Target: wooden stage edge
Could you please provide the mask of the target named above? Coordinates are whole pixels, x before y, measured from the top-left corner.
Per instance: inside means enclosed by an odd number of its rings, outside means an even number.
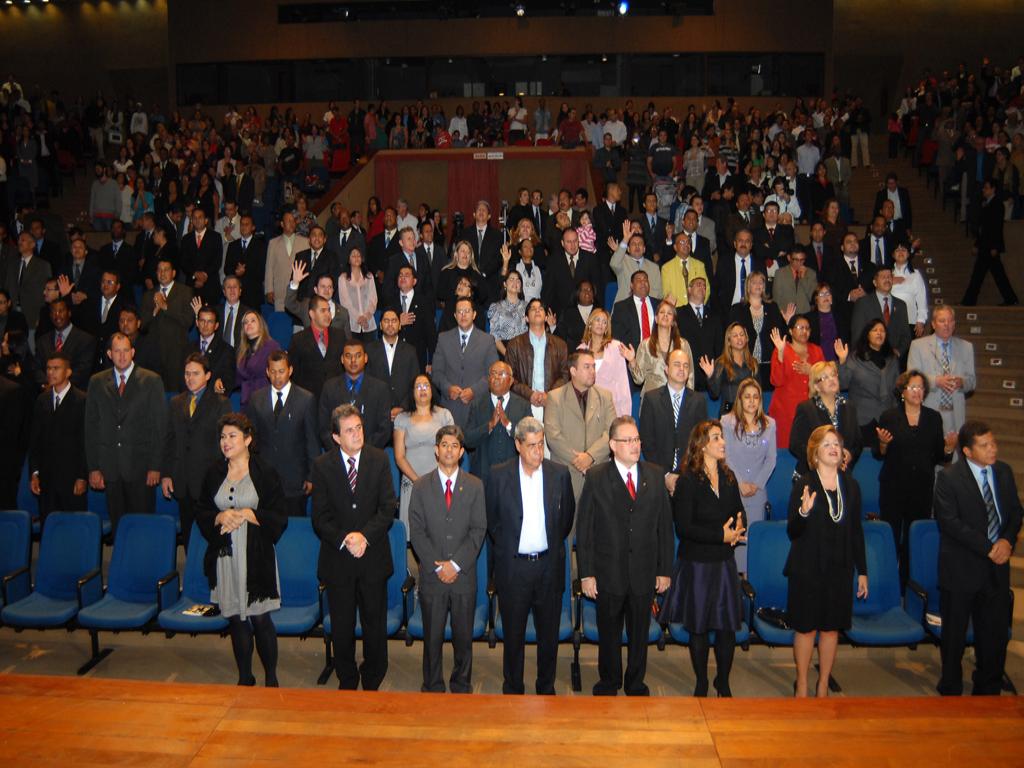
[[[269,689],[63,677],[0,675],[0,761],[4,766],[39,765],[250,766],[353,765],[458,766],[662,766],[806,765],[821,761],[830,766],[995,765],[1024,765],[1024,702],[1018,697],[975,699],[912,698],[746,699],[535,697],[344,692],[333,690]]]

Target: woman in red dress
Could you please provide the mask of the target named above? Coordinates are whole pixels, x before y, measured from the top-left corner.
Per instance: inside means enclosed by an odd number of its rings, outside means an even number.
[[[329,124],[328,129],[331,136],[332,152],[331,173],[344,173],[351,167],[351,157],[349,131],[347,117],[339,110],[335,110],[334,115]]]
[[[775,389],[768,413],[775,419],[777,427],[777,447],[788,448],[793,419],[798,405],[809,398],[809,375],[813,364],[824,360],[823,350],[817,345],[809,342],[810,323],[805,315],[797,314],[789,320],[789,342],[784,338],[778,329],[772,329],[770,337],[777,351],[771,358],[771,382]]]

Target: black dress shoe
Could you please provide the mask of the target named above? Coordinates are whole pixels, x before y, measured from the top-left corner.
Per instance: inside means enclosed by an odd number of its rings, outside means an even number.
[[[1001,307],[1010,307],[1019,305],[1019,300],[1015,299],[1011,301],[1002,302],[998,305]]]

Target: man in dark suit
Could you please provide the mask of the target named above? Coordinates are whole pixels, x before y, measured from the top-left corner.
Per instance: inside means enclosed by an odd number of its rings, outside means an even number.
[[[267,257],[267,246],[265,240],[255,236],[255,226],[251,215],[242,214],[239,226],[240,237],[228,245],[224,266],[225,284],[228,276],[236,276],[241,282],[241,301],[248,306],[260,307],[264,300],[264,280]]]
[[[335,253],[326,246],[326,236],[324,231],[320,226],[315,226],[309,230],[309,248],[298,251],[295,255],[295,262],[303,265],[306,276],[298,285],[298,296],[300,300],[309,298],[313,293],[313,288],[323,274],[331,277],[333,284],[337,281],[340,270]]]
[[[254,426],[261,454],[278,472],[281,478],[286,508],[290,516],[304,516],[306,512],[306,498],[311,492],[310,480],[313,463],[320,453],[317,425],[317,403],[312,394],[292,381],[293,371],[288,352],[275,350],[268,359],[267,368],[268,386],[257,391],[250,397],[245,410]]]
[[[185,390],[169,401],[167,411],[166,443],[163,453],[161,491],[166,499],[175,498],[178,502],[182,541],[187,552],[203,481],[211,466],[221,458],[219,424],[220,418],[232,410],[228,400],[214,390],[211,370],[208,358],[201,353],[193,352],[186,357],[184,365]]]
[[[694,369],[694,386],[697,392],[707,392],[707,376],[699,362],[706,357],[710,362],[716,360],[722,351],[724,343],[724,324],[718,308],[706,302],[707,284],[703,278],[695,278],[688,285],[688,304],[677,309],[677,324],[681,336],[688,341],[694,360],[690,362]]]
[[[824,242],[825,232],[824,225],[819,221],[813,223],[810,229],[810,240],[806,247],[808,256],[807,263],[820,277],[824,278],[826,267],[840,256],[833,248]]]
[[[73,386],[83,390],[88,387],[89,379],[93,372],[96,355],[96,338],[71,324],[70,302],[66,298],[58,297],[49,306],[50,314],[53,330],[43,335],[37,335],[36,344],[36,382],[41,387],[47,383],[47,361],[52,353],[59,352],[69,359],[72,371],[71,379]]]
[[[430,296],[435,299],[440,280],[440,271],[446,264],[445,252],[443,239],[435,230],[434,224],[430,219],[420,223],[419,231],[420,242],[415,251],[418,269],[421,261],[425,266],[423,267],[430,276]]]
[[[81,511],[86,509],[87,471],[85,459],[85,438],[84,433],[86,401],[86,393],[71,384],[72,371],[70,359],[62,352],[52,352],[45,361],[47,389],[36,398],[32,418],[29,459],[30,485],[32,492],[38,496],[41,525],[45,525],[46,516],[52,511]]]
[[[400,251],[400,246],[397,236],[397,214],[394,208],[388,206],[384,211],[384,230],[373,237],[367,245],[367,251],[365,255],[364,269],[377,277],[378,285],[382,283],[384,275],[392,255]]]
[[[364,690],[377,690],[386,675],[388,663],[386,627],[387,605],[387,580],[394,571],[387,533],[393,521],[397,503],[385,452],[364,443],[363,419],[357,406],[344,403],[331,414],[332,447],[315,461],[313,467],[313,527],[321,541],[317,575],[326,585],[331,615],[335,670],[339,680],[339,688],[355,690],[361,681]],[[364,662],[357,668],[355,658],[355,624],[357,607],[362,631]]]
[[[17,243],[18,251],[17,257],[8,259],[4,285],[10,295],[14,308],[21,311],[26,319],[30,332],[35,330],[38,324],[41,308],[44,302],[43,295],[44,288],[52,276],[50,263],[35,255],[35,242],[29,232],[24,231],[19,235]]]
[[[155,284],[156,257],[159,247],[154,238],[157,231],[156,218],[152,212],[148,212],[142,215],[141,228],[135,239],[133,246],[134,255],[136,260],[136,266],[139,271],[139,284],[146,290],[151,289]]]
[[[712,242],[698,231],[700,218],[696,210],[692,207],[684,213],[682,220],[682,232],[690,242],[690,255],[702,262],[708,276],[714,275],[714,271],[712,255],[713,247]]]
[[[499,295],[501,282],[500,272],[502,263],[500,251],[503,241],[501,230],[487,226],[491,217],[490,205],[486,200],[479,200],[475,207],[472,221],[459,233],[458,240],[465,240],[469,242],[474,252],[478,268],[487,281],[491,295]]]
[[[873,278],[874,291],[860,298],[853,306],[851,328],[851,338],[858,341],[865,327],[875,320],[880,319],[885,323],[889,343],[905,365],[911,341],[907,307],[905,302],[891,294],[893,277],[891,267],[883,266],[875,270]]]
[[[666,385],[647,392],[643,397],[640,413],[639,432],[644,450],[645,458],[662,467],[665,472],[665,486],[670,494],[674,493],[680,462],[684,462],[691,431],[696,425],[707,418],[707,403],[706,396],[687,387],[687,382],[694,365],[684,348],[670,352],[666,369]]]
[[[118,331],[111,339],[109,354],[114,369],[97,373],[90,379],[87,393],[85,425],[87,466],[89,470],[89,484],[94,490],[104,491],[114,533],[121,516],[130,513],[152,513],[155,505],[154,487],[159,484],[166,425],[166,405],[162,383],[156,373],[134,365],[135,351],[128,337]]]
[[[367,244],[363,232],[357,228],[353,226],[349,210],[343,206],[340,206],[335,217],[328,220],[326,224],[326,246],[336,253],[338,260],[338,270],[348,271],[349,255],[356,248],[367,259]]]
[[[885,265],[891,266],[893,262],[893,253],[897,241],[887,230],[884,215],[875,215],[864,237],[859,243],[859,250],[876,268]]]
[[[191,305],[193,294],[189,287],[175,280],[176,271],[169,261],[161,260],[157,267],[158,287],[144,295],[140,307],[143,331],[157,345],[159,358],[159,373],[166,391],[179,392],[182,387],[182,368],[188,342],[187,335],[196,317]]]
[[[516,453],[513,435],[515,427],[521,419],[531,414],[529,402],[510,390],[513,382],[513,373],[509,363],[497,360],[490,366],[488,384],[489,390],[486,396],[479,396],[473,399],[465,434],[465,446],[473,451],[471,455],[471,471],[487,484],[493,467],[514,457]]]
[[[222,182],[225,202],[234,202],[242,214],[251,212],[255,196],[255,185],[253,177],[246,172],[246,164],[240,159],[234,161],[234,173],[228,172]]]
[[[615,304],[612,316],[612,336],[623,344],[636,350],[641,342],[645,341],[655,329],[654,321],[657,308],[655,302],[649,297],[650,289],[649,279],[645,271],[638,270],[631,276],[630,287],[630,296]],[[646,315],[646,329],[642,318]]]
[[[353,404],[361,414],[367,442],[381,450],[388,444],[392,436],[391,395],[388,385],[366,373],[367,357],[363,342],[357,339],[347,339],[344,344],[341,359],[344,373],[326,381],[319,399],[318,429],[324,449],[330,451],[334,442],[332,437],[331,416],[337,406],[344,404]]]
[[[413,347],[416,352],[421,369],[425,369],[432,357],[437,343],[434,303],[433,299],[419,290],[419,283],[410,265],[406,264],[398,268],[396,278],[396,291],[385,304],[385,308],[393,310],[398,314],[400,322],[399,338]]]
[[[459,463],[464,452],[462,429],[455,425],[440,427],[435,436],[436,470],[420,476],[413,486],[409,506],[410,541],[419,562],[419,598],[422,612],[424,639],[422,692],[444,692],[443,653],[446,625],[449,620],[454,656],[454,664],[450,680],[450,690],[454,693],[472,693],[472,639],[478,578],[486,578],[486,574],[477,574],[477,559],[487,532],[487,520],[483,485],[478,477],[460,471]]]
[[[537,674],[535,690],[538,695],[554,695],[558,638],[562,598],[565,588],[565,541],[572,529],[575,509],[574,496],[568,470],[563,465],[544,459],[544,425],[532,416],[526,416],[515,425],[515,443],[518,457],[494,467],[486,487],[488,529],[494,548],[494,580],[504,629],[503,670],[503,694],[524,694],[524,650],[527,621],[532,610],[537,640]]]
[[[1006,249],[1003,232],[1003,204],[992,179],[986,179],[981,186],[982,192],[977,225],[975,245],[976,256],[968,287],[965,292],[962,304],[969,306],[976,304],[981,287],[987,273],[991,272],[996,285],[1003,299],[1003,306],[1013,306],[1019,302],[1005,269],[1001,257]]]
[[[998,446],[990,428],[982,422],[967,421],[959,431],[959,444],[963,459],[946,467],[937,477],[934,496],[934,514],[941,532],[938,568],[942,622],[941,650],[942,672],[937,691],[943,695],[961,695],[963,688],[961,664],[969,623],[973,622],[976,668],[973,678],[973,695],[999,695],[1003,678],[1011,614],[1010,560],[1022,521],[1022,510],[1012,468],[998,459]]]
[[[745,229],[752,233],[764,225],[764,220],[759,212],[752,205],[752,197],[748,189],[744,188],[737,193],[735,210],[730,212],[727,217],[725,223],[724,235],[727,242],[733,242],[736,238],[737,233]]]
[[[37,214],[29,221],[29,230],[34,241],[35,255],[50,264],[51,273],[56,273],[60,267],[61,253],[61,247],[57,242],[47,239],[47,229],[44,219]],[[59,229],[55,229],[56,234],[60,234]]]
[[[470,404],[477,394],[486,392],[489,367],[498,357],[494,337],[474,326],[476,314],[472,300],[462,297],[455,302],[456,327],[440,334],[432,364],[431,375],[440,403],[450,411],[455,422],[463,427],[467,423]]]
[[[180,249],[180,270],[187,285],[193,288],[203,299],[205,304],[216,304],[221,295],[220,273],[224,256],[224,251],[221,236],[214,229],[209,228],[205,212],[197,206],[192,213],[192,221],[193,231],[182,238]]]
[[[625,206],[621,204],[621,188],[616,182],[610,182],[605,189],[605,198],[603,202],[595,206],[592,213],[592,222],[596,237],[595,243],[597,259],[606,283],[610,276],[610,269],[609,265],[612,252],[607,243],[609,236],[617,239],[621,236],[623,225],[629,216]]]
[[[234,390],[237,370],[237,360],[234,349],[218,334],[219,326],[217,311],[210,306],[202,306],[196,317],[196,324],[198,339],[187,346],[187,354],[198,353],[206,358],[211,375],[210,385],[216,393],[228,396]]]
[[[236,351],[241,341],[242,327],[242,319],[250,309],[241,301],[242,291],[242,282],[235,276],[229,276],[225,278],[222,290],[223,300],[215,309],[218,315],[219,331],[220,337]]]
[[[660,261],[666,244],[667,219],[658,216],[658,209],[657,196],[653,193],[647,193],[644,198],[644,210],[640,218],[645,245],[645,251],[653,261]]]
[[[558,322],[555,328],[555,334],[565,341],[567,350],[575,350],[581,342],[587,320],[594,307],[595,293],[594,285],[588,280],[584,280],[578,286],[572,297],[568,306],[564,307],[558,315]]]
[[[547,392],[568,382],[568,370],[567,366],[568,352],[565,342],[547,329],[547,311],[542,299],[534,298],[527,305],[526,311],[529,330],[507,341],[505,357],[513,373],[512,390],[530,403],[537,418],[542,419]],[[535,351],[542,348],[544,359],[542,377],[535,375]]]
[[[754,245],[753,252],[756,258],[763,263],[767,264],[769,259],[781,265],[788,263],[788,254],[795,245],[795,234],[792,226],[778,223],[779,209],[778,203],[770,201],[764,205],[763,216],[763,223],[752,231]]]
[[[611,460],[593,467],[588,471],[579,504],[579,519],[577,527],[577,559],[582,591],[586,597],[596,600],[599,643],[598,658],[599,680],[593,687],[594,695],[615,695],[623,687],[627,695],[649,696],[649,690],[644,682],[652,602],[656,594],[664,593],[670,585],[674,553],[672,517],[662,466],[640,460],[641,441],[635,421],[629,415],[614,419],[609,430]],[[623,679],[621,641],[624,621],[628,640],[627,665]]]
[[[387,384],[391,393],[391,415],[392,421],[402,410],[409,410],[412,405],[412,386],[416,376],[420,374],[422,370],[416,351],[411,345],[400,338],[400,324],[399,313],[393,309],[386,309],[382,314],[380,324],[381,338],[371,342],[366,347],[368,357],[367,372],[373,377]]]
[[[911,198],[907,188],[898,185],[898,177],[895,172],[887,174],[885,186],[876,193],[873,215],[880,215],[884,200],[892,200],[896,209],[895,221],[903,221],[907,229],[913,229],[912,218]]]
[[[416,291],[430,304],[434,303],[434,292],[430,262],[420,254],[416,246],[416,232],[409,226],[398,231],[399,251],[391,254],[383,285],[385,304],[389,306],[396,306],[399,290],[397,278],[400,269],[407,266],[414,271]]]
[[[833,311],[845,318],[851,318],[854,303],[872,289],[874,267],[859,250],[859,241],[854,233],[850,232],[843,237],[841,253],[825,263],[823,281],[831,285],[833,300]]]
[[[101,271],[100,256],[90,251],[84,239],[76,238],[71,241],[71,252],[62,258],[57,276],[62,288],[70,287],[70,296],[75,306],[79,306],[88,300],[96,297],[99,292]]]
[[[104,244],[100,249],[98,255],[100,269],[105,270],[116,270],[120,278],[123,291],[128,292],[133,291],[135,286],[141,283],[137,252],[125,241],[125,224],[119,220],[114,220],[111,226],[111,242]]]
[[[753,238],[751,230],[744,228],[738,230],[733,241],[734,249],[731,253],[728,249],[721,248],[714,280],[719,308],[723,315],[727,316],[733,305],[741,303],[745,295],[745,280],[754,271],[765,273],[765,264],[752,254]]]
[[[310,321],[309,327],[293,335],[289,348],[289,355],[294,371],[294,380],[295,384],[311,393],[318,402],[325,382],[330,378],[340,376],[342,372],[341,357],[346,335],[334,331],[331,327],[330,307],[326,299],[318,295],[313,295],[309,300],[308,314]]]
[[[731,173],[728,168],[728,164],[725,158],[717,156],[714,168],[708,170],[705,175],[705,181],[702,190],[702,197],[710,199],[717,193],[720,196],[723,189],[727,183],[735,183],[736,179]]]
[[[542,297],[546,305],[557,315],[570,306],[576,290],[582,282],[587,281],[597,290],[598,285],[603,287],[604,283],[599,274],[596,258],[592,252],[580,249],[577,231],[568,226],[561,234],[561,248],[553,251],[549,257],[542,290]]]

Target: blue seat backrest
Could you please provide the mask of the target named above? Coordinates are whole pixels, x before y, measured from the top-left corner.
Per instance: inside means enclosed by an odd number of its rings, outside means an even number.
[[[304,606],[316,604],[319,598],[316,564],[320,542],[313,530],[310,518],[304,517],[289,517],[288,526],[275,546],[281,589],[282,605],[287,606]]]
[[[109,519],[106,496],[104,491],[95,491],[90,489],[87,493],[87,507],[89,511],[94,513],[99,517],[101,521]]]
[[[27,458],[20,474],[19,483],[17,493],[17,503],[18,509],[27,511],[33,518],[38,516],[39,512],[38,507],[38,498],[31,492],[30,481],[30,474],[28,461]]]
[[[230,394],[230,400],[231,408],[232,412],[241,412],[241,395],[240,391],[235,391]]]
[[[100,566],[101,542],[101,520],[94,514],[86,512],[54,512],[47,516],[40,546],[35,588],[41,595],[60,600],[76,600],[76,587],[78,579]]]
[[[778,520],[784,520],[786,516],[786,511],[792,487],[792,479],[796,466],[796,459],[786,448],[777,450],[776,465],[767,483],[766,490],[769,502],[772,506],[772,518]]]
[[[287,350],[290,344],[294,322],[291,316],[285,312],[274,312],[268,319],[268,329],[271,337],[277,341],[281,348]]]
[[[407,548],[406,526],[401,521],[396,519],[392,524],[388,532],[389,545],[393,562],[393,573],[387,584],[387,606],[401,605],[403,598],[401,588],[408,575],[406,554]]]
[[[176,542],[176,526],[174,520],[164,515],[130,514],[122,517],[118,525],[110,565],[108,591],[113,597],[129,602],[144,603],[156,601],[156,583],[165,575],[175,568]]]
[[[385,452],[389,460],[389,466],[396,496],[400,495],[401,478],[399,469],[398,470],[393,447],[391,446],[386,446]]]
[[[873,615],[901,605],[897,559],[892,529],[887,523],[879,521],[865,521],[863,525],[865,542],[869,593],[867,600],[854,599],[854,615]]]
[[[917,520],[911,524],[909,534],[909,578],[918,583],[928,593],[928,610],[937,613],[939,609],[938,566],[938,559],[940,536],[936,520]]]
[[[790,543],[786,530],[786,521],[760,521],[754,523],[748,531],[747,578],[756,591],[756,607],[772,607],[782,609],[786,609],[788,590],[788,579],[782,574],[790,549]]]
[[[29,513],[23,510],[0,511],[0,577],[29,565],[31,546],[32,523]]]
[[[854,467],[853,476],[859,484],[862,500],[862,514],[879,514],[879,506],[880,486],[879,479],[882,463],[873,457],[866,449],[861,455]]]
[[[210,603],[210,589],[208,579],[204,572],[204,560],[208,544],[205,538],[195,523],[193,524],[189,540],[183,582],[183,594],[200,603]]]

